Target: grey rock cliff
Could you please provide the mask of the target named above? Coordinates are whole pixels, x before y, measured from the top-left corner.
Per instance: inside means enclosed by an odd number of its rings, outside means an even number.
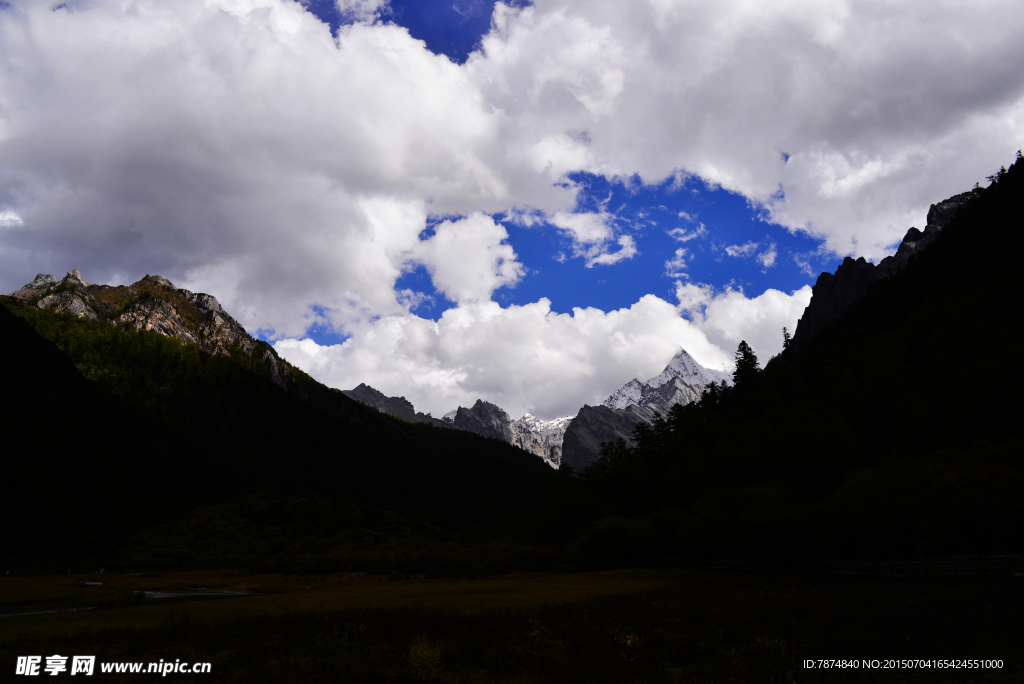
[[[636,405],[621,409],[614,409],[604,405],[592,406],[584,405],[574,419],[565,434],[562,446],[562,463],[569,466],[578,472],[592,465],[599,458],[601,445],[606,442],[614,442],[621,438],[630,444],[633,429],[637,424],[653,420],[653,413],[643,410],[638,411]]]
[[[521,419],[512,422],[513,445],[541,457],[547,464],[556,469],[560,467],[563,457],[563,442],[565,433],[574,418],[570,417],[559,418],[549,421],[543,421],[529,414],[525,414]]]
[[[512,422],[507,413],[498,406],[478,399],[472,408],[459,407],[456,411],[455,415],[451,422],[452,427],[486,437],[502,440],[510,444],[513,443],[514,434],[511,426]]]
[[[381,392],[363,383],[351,390],[342,390],[343,394],[385,413],[407,421],[425,423],[441,427],[448,427],[445,423],[426,414],[416,412],[412,403],[402,397],[387,397]]]
[[[34,280],[8,296],[27,302],[34,303],[40,308],[50,308],[58,313],[71,315],[81,318],[97,318],[98,303],[88,291],[89,284],[83,280],[78,269],[71,269],[59,283],[51,274],[37,274]]]
[[[911,258],[927,247],[956,214],[960,207],[966,204],[983,190],[977,189],[970,192],[958,194],[931,206],[927,216],[927,224],[924,232],[913,227],[908,230],[896,253],[881,260],[877,266],[867,261],[862,257],[855,260],[850,257],[845,258],[834,274],[825,272],[821,273],[812,289],[812,298],[799,321],[793,336],[793,344],[798,346],[815,336],[855,301],[864,296],[872,285],[902,270]]]
[[[57,280],[52,275],[40,273],[36,275],[34,280],[24,286],[17,292],[21,292],[27,290],[44,290],[49,287],[57,285]],[[11,296],[17,296],[13,292]]]
[[[571,417],[563,417],[548,421],[544,421],[528,414],[517,420],[512,420],[505,411],[491,403],[479,400],[470,408],[460,407],[456,410],[445,415],[442,419],[451,427],[464,430],[487,437],[499,439],[540,457],[553,468],[559,468],[563,458],[563,439],[567,429],[575,419]]]

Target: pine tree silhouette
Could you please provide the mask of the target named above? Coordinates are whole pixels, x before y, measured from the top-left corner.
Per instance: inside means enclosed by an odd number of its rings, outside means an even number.
[[[745,341],[741,341],[735,354],[736,366],[733,376],[734,384],[738,386],[751,377],[756,376],[760,369],[759,363],[756,355],[751,347]]]

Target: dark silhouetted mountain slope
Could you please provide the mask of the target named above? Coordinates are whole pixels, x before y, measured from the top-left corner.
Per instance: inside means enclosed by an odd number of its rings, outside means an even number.
[[[238,345],[226,345],[222,353],[207,353],[196,340],[186,340],[162,331],[127,328],[68,309],[64,314],[23,299],[5,298],[1,333],[8,379],[2,387],[4,406],[14,407],[0,415],[5,438],[2,486],[4,539],[22,539],[2,548],[5,567],[57,567],[107,559],[133,535],[177,519],[202,506],[216,506],[263,491],[273,496],[326,497],[369,508],[370,517],[386,511],[444,529],[463,545],[504,539],[532,543],[557,529],[557,519],[537,511],[556,474],[536,458],[505,444],[467,433],[396,421],[320,384],[293,368],[288,391],[279,385],[259,345],[248,354]]]
[[[970,193],[941,231],[886,278],[877,280],[814,334],[768,363],[746,386],[707,392],[701,402],[673,409],[667,421],[635,430],[633,445],[610,445],[586,477],[599,515],[626,517],[630,524],[598,523],[583,547],[596,558],[620,536],[634,554],[796,558],[805,557],[890,558],[932,554],[1019,553],[1023,545],[1024,430],[1015,393],[1024,380],[1017,354],[1021,346],[1017,313],[1024,308],[1024,286],[1016,265],[1024,249],[1024,162],[1019,160],[986,190]],[[931,212],[952,213],[947,201]]]
[[[815,335],[829,323],[837,318],[852,303],[866,294],[872,285],[902,270],[912,258],[932,243],[942,230],[956,215],[960,208],[983,192],[979,187],[970,192],[959,194],[931,206],[927,216],[927,226],[923,232],[914,227],[910,228],[894,255],[886,257],[876,266],[863,258],[855,259],[848,257],[841,263],[835,274],[825,272],[820,275],[813,288],[812,298],[799,321],[792,342],[796,348]]]

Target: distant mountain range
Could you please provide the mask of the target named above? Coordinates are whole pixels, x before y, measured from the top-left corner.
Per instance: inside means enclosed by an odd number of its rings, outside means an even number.
[[[471,408],[459,407],[439,418],[420,412],[404,397],[389,397],[365,383],[341,393],[377,410],[406,421],[465,431],[511,444],[542,458],[548,465],[556,469],[565,464],[578,471],[587,468],[599,459],[601,444],[621,439],[631,446],[633,430],[639,423],[650,423],[676,406],[698,401],[704,388],[711,383],[732,380],[728,371],[706,369],[681,347],[660,374],[643,382],[634,378],[617,389],[599,406],[584,405],[575,415],[545,421],[527,414],[515,421],[500,407],[480,399]],[[9,296],[38,307],[86,318],[104,318],[125,329],[149,330],[197,344],[207,354],[230,354],[234,348],[265,363],[271,380],[280,387],[301,395],[303,391],[294,381],[295,369],[268,344],[252,337],[224,310],[213,295],[176,288],[166,277],[148,275],[128,287],[88,284],[76,268],[59,281],[50,274],[42,274]],[[875,265],[863,259],[846,258],[834,274],[822,272],[813,288],[812,299],[798,323],[792,342],[799,347],[841,314],[850,304],[864,296],[872,285],[902,270],[911,258],[930,244],[961,207],[982,191],[977,189],[948,198],[930,207],[924,232],[911,227],[895,254]]]
[[[479,399],[471,408],[459,407],[438,419],[426,414],[416,412],[413,405],[403,397],[388,397],[377,390],[364,384],[343,393],[350,397],[391,415],[407,420],[462,430],[508,443],[541,457],[550,466],[557,469],[565,462],[575,469],[586,468],[599,458],[601,443],[621,438],[630,443],[633,429],[639,422],[652,422],[657,414],[665,415],[675,404],[687,404],[700,398],[703,387],[719,380],[728,381],[728,372],[705,369],[681,347],[661,373],[645,382],[634,379],[623,385],[597,407],[583,406],[577,415],[544,421],[528,414],[515,421],[501,407]]]

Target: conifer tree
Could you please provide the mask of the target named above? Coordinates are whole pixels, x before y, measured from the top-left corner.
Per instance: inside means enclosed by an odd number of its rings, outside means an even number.
[[[783,347],[784,349],[788,348],[791,342],[792,337],[785,326],[782,328],[783,340]]]
[[[734,385],[738,386],[749,378],[755,376],[760,370],[758,359],[752,348],[745,341],[741,341],[735,354],[736,366],[733,376]]]

